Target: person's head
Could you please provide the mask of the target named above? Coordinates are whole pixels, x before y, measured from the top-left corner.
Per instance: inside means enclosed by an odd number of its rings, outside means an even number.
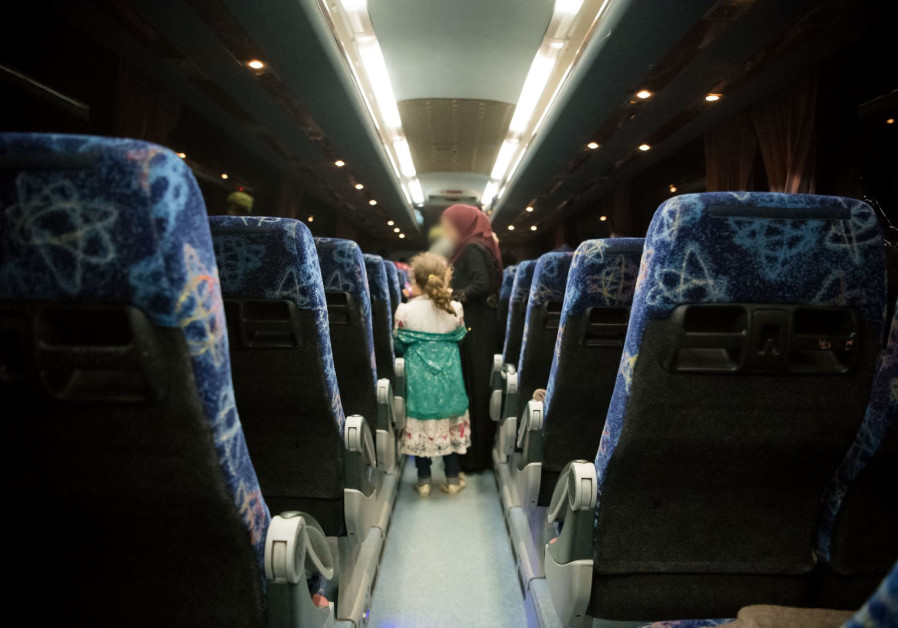
[[[441,216],[441,226],[444,235],[456,246],[476,236],[491,237],[492,231],[488,218],[481,210],[471,205],[455,204],[444,210]]]
[[[241,191],[235,191],[228,195],[225,206],[227,215],[238,216],[246,216],[251,215],[254,201],[253,197],[246,193]]]
[[[426,296],[439,308],[451,314],[456,314],[451,304],[451,293],[448,288],[449,278],[449,269],[445,258],[431,253],[423,253],[418,255],[411,260],[411,279],[413,283],[413,291]]]

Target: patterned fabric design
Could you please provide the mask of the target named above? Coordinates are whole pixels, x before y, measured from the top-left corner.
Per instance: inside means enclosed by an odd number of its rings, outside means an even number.
[[[469,413],[465,411],[461,416],[434,420],[419,420],[408,416],[400,444],[400,451],[405,454],[417,456],[432,457],[447,455],[452,453],[465,454],[471,445],[471,437]]]
[[[369,254],[364,254],[363,257],[370,290],[371,297],[383,301],[390,303],[390,299],[388,279],[383,258],[377,255]]]
[[[888,432],[898,418],[898,314],[892,322],[886,348],[881,357],[879,367],[874,380],[867,409],[856,438],[836,472],[824,498],[824,506],[821,524],[818,531],[817,546],[818,554],[826,561],[830,560],[832,535],[836,526],[836,521],[844,498],[851,482],[857,478],[879,449]]]
[[[679,620],[656,622],[648,625],[644,628],[708,628],[723,625],[735,621],[732,619],[691,619],[689,620]]]
[[[592,307],[610,307],[631,305],[639,269],[644,238],[616,238],[584,241],[575,251],[568,276],[553,360],[544,405],[544,416],[548,419],[549,409],[554,392],[555,382],[561,359],[560,351],[568,320]]]
[[[146,314],[155,325],[182,330],[186,340],[199,393],[214,438],[224,478],[249,531],[260,562],[270,516],[249,457],[235,403],[231,379],[228,344],[218,274],[202,196],[190,169],[174,153],[156,145],[132,140],[45,134],[7,134],[0,136],[0,154],[11,163],[22,160],[23,165],[2,170],[0,233],[0,298],[74,302],[132,304]]]
[[[896,563],[877,590],[858,612],[849,621],[844,624],[843,628],[852,628],[889,627],[898,626],[898,563]]]
[[[766,193],[709,193],[678,196],[667,201],[658,208],[648,230],[621,364],[596,460],[598,487],[597,509],[601,507],[601,496],[607,467],[620,435],[641,340],[649,320],[666,318],[677,305],[689,303],[802,303],[824,306],[857,306],[872,328],[882,330],[884,308],[884,252],[877,218],[869,206],[860,201],[836,197]],[[769,218],[777,212],[816,212],[820,215],[844,212],[848,218]],[[726,216],[728,212],[750,213],[757,207],[760,217]]]
[[[542,305],[549,302],[560,302],[564,300],[568,276],[573,258],[573,252],[550,252],[541,256],[537,261],[532,280],[525,318],[521,348],[518,364],[518,374],[520,378],[526,352],[531,318]]]
[[[322,278],[326,293],[348,293],[358,302],[361,313],[362,324],[365,329],[372,373],[373,383],[376,384],[377,379],[372,327],[369,285],[362,252],[354,241],[332,238],[315,238]]]
[[[395,310],[402,301],[401,285],[398,271],[394,263],[388,260],[384,260],[384,264],[387,275],[389,286],[391,307]]]
[[[516,268],[510,300],[506,329],[511,331],[513,314],[515,309],[514,303],[521,303],[526,302],[529,297],[530,289],[531,284],[536,265],[536,260],[526,260],[518,264]],[[508,347],[508,331],[503,346],[503,363],[507,362],[506,358]]]
[[[459,417],[468,410],[468,399],[465,388],[458,343],[466,336],[468,330],[463,326],[459,326],[454,331],[446,333],[435,333],[398,328],[395,333],[396,352],[405,356],[407,375],[407,415],[421,421]]]
[[[225,297],[258,299],[289,300],[300,309],[314,312],[319,345],[322,349],[321,370],[333,409],[332,418],[340,427],[341,435],[345,421],[332,355],[327,308],[314,240],[308,228],[297,220],[273,217],[210,216],[209,221],[211,226],[213,243],[220,275],[222,292]]]
[[[506,266],[503,272],[502,280],[499,293],[499,299],[509,300],[511,298],[517,266],[516,265]]]

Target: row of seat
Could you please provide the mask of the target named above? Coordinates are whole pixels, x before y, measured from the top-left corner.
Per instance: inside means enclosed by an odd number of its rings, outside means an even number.
[[[195,624],[297,626],[358,625],[363,621],[396,492],[398,460],[396,442],[404,405],[391,391],[397,377],[389,336],[400,291],[396,269],[345,240],[317,239],[299,221],[266,217],[208,217],[191,171],[173,152],[144,142],[79,136],[8,134],[0,136],[0,197],[0,397],[8,413],[3,450],[6,494],[29,518],[23,533],[40,541],[15,544],[9,559],[22,570],[8,593],[20,602],[49,574],[63,582],[49,603],[33,605],[35,621],[123,625]]]
[[[494,360],[492,412],[499,423],[494,457],[506,515],[523,583],[531,598],[551,599],[564,623],[577,623],[587,616],[611,620],[734,617],[741,606],[759,603],[851,609],[860,606],[898,557],[898,502],[893,489],[898,473],[897,321],[891,321],[891,339],[885,347],[885,259],[876,216],[866,204],[848,199],[796,195],[723,193],[680,196],[661,205],[645,239],[588,241],[576,249],[566,283],[546,283],[565,255],[554,253],[518,265],[509,297],[505,355]],[[546,387],[545,401],[531,399],[533,388]],[[555,356],[546,358],[547,337],[554,341]],[[521,329],[521,350],[514,364],[517,330]],[[528,381],[528,372],[543,378]]]

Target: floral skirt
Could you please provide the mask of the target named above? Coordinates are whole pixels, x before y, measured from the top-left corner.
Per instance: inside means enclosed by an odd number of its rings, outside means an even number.
[[[467,410],[462,416],[443,419],[437,419],[419,420],[408,416],[400,445],[400,452],[407,454],[425,457],[433,457],[447,455],[453,453],[464,454],[471,443],[470,418]]]

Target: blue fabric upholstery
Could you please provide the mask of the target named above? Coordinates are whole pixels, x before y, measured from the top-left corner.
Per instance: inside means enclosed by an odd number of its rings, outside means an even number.
[[[836,197],[763,193],[709,193],[678,196],[667,201],[657,210],[648,231],[621,365],[595,464],[598,481],[597,509],[600,508],[605,472],[619,438],[630,392],[630,383],[645,328],[650,320],[666,318],[679,304],[724,303],[802,303],[824,306],[856,306],[867,322],[881,333],[885,308],[883,270],[885,264],[877,218],[871,208],[861,201]],[[833,213],[834,219],[796,220],[766,218],[765,208],[776,208],[782,212],[816,211]],[[749,213],[756,207],[760,215],[750,218],[727,216],[727,208]],[[834,218],[847,211],[848,219]]]
[[[898,314],[892,321],[886,348],[882,355],[878,370],[874,380],[867,409],[856,438],[839,468],[834,475],[833,480],[825,495],[822,519],[817,538],[817,552],[824,561],[829,562],[833,535],[841,506],[851,483],[858,477],[879,449],[890,430],[898,419]]]
[[[391,299],[389,292],[389,287],[387,274],[382,257],[371,254],[364,254],[363,256],[371,297],[377,299],[390,303]]]
[[[325,292],[350,294],[358,303],[361,311],[362,322],[367,340],[367,353],[370,357],[372,383],[376,385],[377,377],[371,317],[370,290],[362,252],[358,245],[350,240],[331,238],[315,238]]]
[[[724,625],[735,620],[731,619],[690,619],[688,620],[678,620],[657,622],[647,625],[647,628],[707,628]]]
[[[843,628],[893,627],[898,625],[898,562],[892,569],[871,597],[864,605],[849,621],[845,623]]]
[[[610,307],[631,305],[639,268],[644,239],[640,238],[593,239],[581,243],[574,253],[569,271],[552,365],[544,405],[544,417],[548,418],[560,361],[560,352],[568,321],[588,309],[594,307]]]
[[[504,268],[499,294],[499,299],[509,300],[512,293],[517,265],[511,265]]]
[[[513,328],[512,324],[512,320],[515,310],[523,306],[519,304],[526,303],[529,297],[530,289],[536,265],[536,260],[526,260],[517,265],[512,288],[506,329],[510,332]],[[503,363],[507,363],[509,336],[506,335],[503,348]]]
[[[234,399],[230,369],[228,344],[217,268],[202,196],[190,169],[175,154],[161,147],[140,141],[64,135],[10,134],[0,136],[0,153],[7,162],[2,191],[4,209],[0,226],[0,299],[129,304],[141,310],[157,326],[182,330],[188,345],[196,384],[216,447],[225,481],[246,525],[260,561],[270,517],[248,453]],[[29,166],[30,156],[58,162],[55,170]]]
[[[314,312],[319,345],[322,349],[321,366],[329,395],[332,400],[333,416],[342,433],[345,420],[339,393],[331,348],[327,309],[314,240],[308,228],[297,220],[273,217],[253,217],[209,216],[211,228],[217,231],[213,240],[220,273],[222,292],[225,297],[241,298],[290,300],[299,308]]]
[[[384,260],[384,264],[388,279],[391,305],[391,311],[395,313],[395,310],[402,301],[402,295],[399,274],[395,265],[392,261]]]
[[[528,333],[533,313],[549,302],[562,302],[564,299],[569,270],[573,259],[573,252],[551,252],[542,255],[537,261],[533,273],[526,313],[521,348],[518,365],[519,377],[521,376],[528,339]]]

